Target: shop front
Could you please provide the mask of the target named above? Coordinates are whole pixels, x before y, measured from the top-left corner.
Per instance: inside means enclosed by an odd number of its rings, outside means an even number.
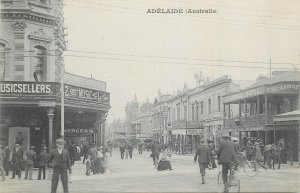
[[[71,85],[65,84],[65,123],[64,127],[65,131],[64,136],[61,132],[60,98],[60,83],[52,82],[29,82],[5,81],[0,83],[0,103],[1,107],[0,112],[0,144],[7,144],[12,149],[15,143],[20,143],[23,149],[27,151],[32,144],[39,151],[45,146],[54,148],[54,142],[58,137],[65,136],[67,143],[81,143],[86,142],[99,144],[103,143],[103,139],[105,118],[110,107],[109,102],[109,93],[103,91]]]

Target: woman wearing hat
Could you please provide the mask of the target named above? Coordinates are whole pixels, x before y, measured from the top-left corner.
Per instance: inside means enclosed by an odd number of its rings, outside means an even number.
[[[104,173],[103,164],[103,157],[104,157],[102,152],[103,148],[101,145],[99,148],[98,146],[98,150],[96,155],[97,157],[97,158],[95,162],[95,171],[97,175],[98,173],[98,176],[101,172],[102,174]]]

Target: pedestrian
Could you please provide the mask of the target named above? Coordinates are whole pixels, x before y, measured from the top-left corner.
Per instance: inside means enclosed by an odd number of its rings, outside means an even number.
[[[4,149],[5,155],[4,163],[4,167],[6,174],[6,176],[9,176],[9,172],[10,166],[11,165],[10,162],[10,151],[8,145],[5,145]]]
[[[121,155],[121,159],[124,159],[125,148],[124,144],[120,144],[120,147],[119,147]]]
[[[83,157],[83,163],[84,165],[86,158],[87,160],[88,154],[89,146],[87,142],[86,144],[84,144],[82,149]]]
[[[87,159],[85,160],[86,162],[86,175],[89,176],[91,175],[91,167],[92,166],[91,162],[92,164],[91,157],[90,155],[87,155]]]
[[[39,170],[38,175],[38,180],[41,180],[41,174],[43,171],[43,178],[45,181],[46,173],[46,166],[48,166],[49,154],[47,152],[47,147],[44,147],[42,152],[40,154],[38,158],[38,166]]]
[[[152,151],[151,155],[153,156],[151,156],[153,160],[153,166],[154,164],[156,169],[157,168],[157,164],[158,162],[161,149],[159,142],[157,141],[158,142],[154,142],[151,147],[151,153]]]
[[[20,146],[19,144],[15,144],[15,146],[13,154],[11,159],[12,171],[12,178],[10,179],[14,179],[16,174],[17,176],[18,174],[18,177],[19,181],[21,178],[21,171],[23,159],[23,151]]]
[[[130,159],[132,159],[132,154],[133,156],[132,152],[133,154],[133,146],[134,145],[130,144],[128,146],[128,151]]]
[[[211,151],[207,144],[206,145],[204,139],[200,140],[200,144],[198,148],[194,157],[194,161],[196,162],[198,160],[200,171],[200,172],[202,179],[202,184],[205,184],[205,169],[208,168],[208,164],[212,161],[210,161]]]
[[[60,178],[62,182],[64,193],[69,193],[68,184],[68,179],[70,182],[71,173],[72,175],[70,156],[68,150],[64,149],[65,145],[65,143],[64,139],[60,138],[56,140],[56,146],[57,148],[53,150],[50,154],[49,162],[52,162],[53,172],[53,174],[51,182],[51,193],[56,193],[58,184]],[[69,176],[68,174],[69,171]]]
[[[1,172],[2,181],[5,181],[5,175],[4,168],[5,154],[4,150],[1,144],[0,147],[0,174]]]
[[[25,178],[23,179],[28,179],[28,172],[29,174],[29,180],[33,180],[32,178],[34,163],[35,165],[37,158],[35,150],[34,152],[35,147],[33,146],[31,146],[29,150],[26,154],[25,171]]]
[[[162,150],[161,154],[161,158],[158,164],[157,169],[159,171],[168,170],[172,170],[171,164],[168,158],[167,151],[168,147],[166,144]]]
[[[95,170],[96,174],[100,175],[99,174],[101,173],[102,174],[104,173],[103,162],[103,157],[104,157],[102,152],[103,148],[102,146],[100,147],[98,147],[97,155],[96,153],[97,158],[95,162]]]
[[[233,142],[230,141],[231,137],[227,134],[226,134],[222,136],[223,141],[221,143],[218,152],[218,163],[221,164],[222,164],[222,177],[224,185],[224,192],[228,192],[228,186],[229,188],[228,179],[228,174],[231,169],[232,165],[232,163],[236,164],[236,153],[237,151]]]
[[[68,149],[70,157],[71,162],[71,166],[73,166],[75,162],[75,155],[77,150],[74,144],[72,143],[69,147]]]
[[[215,163],[214,150],[214,145],[213,141],[208,141],[209,145],[208,146],[210,150],[210,160],[211,168],[209,169],[212,169],[217,168],[216,161]]]
[[[139,154],[142,154],[143,150],[143,143],[140,142],[138,145],[138,148]]]

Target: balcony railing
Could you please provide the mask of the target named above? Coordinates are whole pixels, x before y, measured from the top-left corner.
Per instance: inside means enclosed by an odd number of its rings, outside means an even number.
[[[258,115],[253,115],[242,117],[226,118],[225,119],[225,123],[224,127],[226,128],[243,127],[248,127],[261,126],[267,124],[273,124],[273,119],[275,115],[271,114],[268,114],[267,116],[264,114],[260,114]]]

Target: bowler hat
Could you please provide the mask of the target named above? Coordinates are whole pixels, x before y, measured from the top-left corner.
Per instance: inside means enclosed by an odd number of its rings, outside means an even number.
[[[66,144],[65,140],[61,138],[58,138],[56,141],[56,143],[62,143]]]

